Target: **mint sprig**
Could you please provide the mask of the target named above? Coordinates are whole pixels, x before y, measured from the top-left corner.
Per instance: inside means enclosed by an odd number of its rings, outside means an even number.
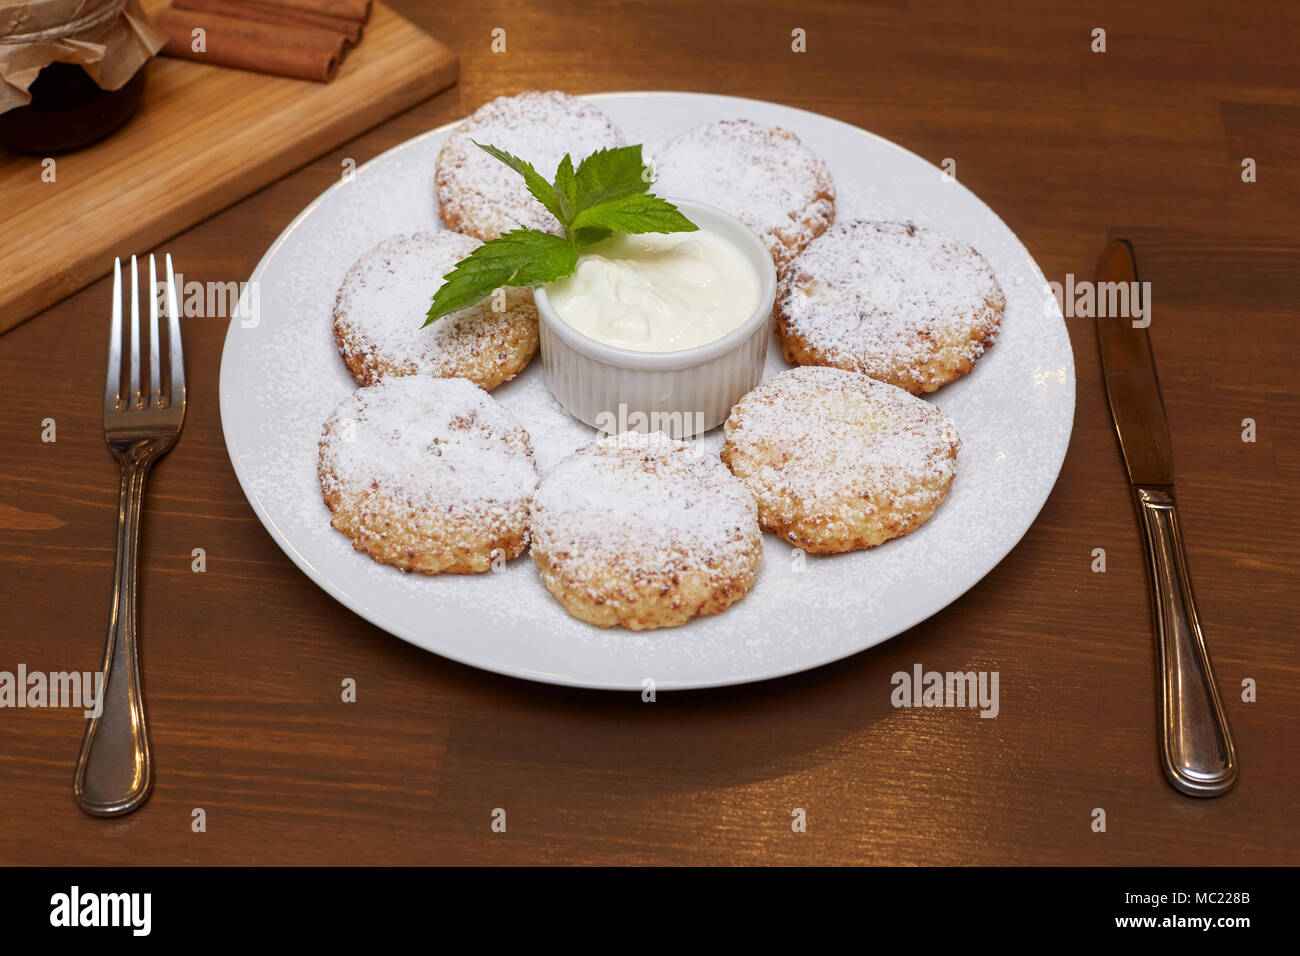
[[[529,191],[565,228],[562,236],[533,229],[515,229],[486,242],[446,274],[427,313],[425,326],[448,314],[469,307],[503,286],[534,286],[569,276],[576,268],[581,249],[615,234],[694,232],[698,228],[671,203],[650,193],[640,145],[600,150],[584,158],[576,168],[567,153],[558,165],[553,183],[546,180],[530,163],[494,146],[475,144],[522,176]]]

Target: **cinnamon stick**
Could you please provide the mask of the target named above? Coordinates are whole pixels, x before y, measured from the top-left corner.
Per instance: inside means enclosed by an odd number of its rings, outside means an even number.
[[[347,40],[339,33],[321,28],[269,23],[213,13],[173,8],[166,8],[153,16],[153,21],[167,36],[167,42],[162,52],[167,55],[220,65],[325,82],[332,79],[342,58]],[[204,31],[203,49],[195,50],[193,32],[198,27]]]
[[[173,0],[172,6],[154,15],[154,23],[169,37],[163,54],[215,64],[319,81],[332,79],[348,50],[358,42],[371,8],[371,0]],[[196,51],[195,28],[204,30],[202,49]]]
[[[373,0],[262,0],[269,5],[329,15],[346,19],[364,22],[369,16]]]
[[[357,20],[282,5],[271,0],[172,0],[174,8],[215,14],[268,24],[313,27],[334,31],[343,35],[351,46],[359,42],[365,20]]]

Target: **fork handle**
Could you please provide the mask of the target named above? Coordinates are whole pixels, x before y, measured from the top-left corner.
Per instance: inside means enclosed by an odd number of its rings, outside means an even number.
[[[1157,644],[1161,706],[1161,747],[1165,774],[1174,787],[1190,796],[1211,797],[1226,793],[1234,784],[1238,770],[1234,744],[1216,682],[1196,606],[1172,488],[1167,486],[1134,486],[1147,548]]]
[[[122,455],[113,598],[102,668],[103,684],[95,703],[98,714],[89,719],[75,771],[74,796],[81,809],[95,816],[115,816],[131,812],[147,800],[152,784],[152,765],[142,692],[137,634],[137,573],[139,532],[145,482],[152,459],[137,445]]]

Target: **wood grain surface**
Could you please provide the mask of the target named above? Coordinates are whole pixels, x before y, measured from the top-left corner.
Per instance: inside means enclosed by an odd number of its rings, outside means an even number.
[[[74,808],[69,787],[83,720],[73,709],[0,709],[0,863],[452,863],[1295,864],[1300,857],[1300,683],[1296,650],[1300,388],[1296,381],[1300,102],[1300,9],[1275,0],[1253,4],[831,3],[437,4],[393,3],[461,56],[461,83],[284,178],[167,243],[189,280],[243,280],[283,227],[354,159],[360,163],[415,134],[465,115],[488,98],[537,86],[570,90],[681,89],[755,96],[824,113],[888,137],[935,163],[955,158],[958,176],[1018,233],[1050,279],[1090,278],[1107,236],[1130,236],[1152,291],[1152,334],[1173,436],[1182,519],[1200,606],[1242,762],[1240,785],[1218,801],[1189,800],[1166,785],[1157,762],[1153,640],[1138,532],[1100,379],[1092,320],[1068,319],[1079,375],[1072,445],[1054,494],[1021,544],[967,596],[904,635],[835,665],[773,683],[657,699],[544,687],[475,671],[417,650],[352,616],[295,569],[254,518],[226,459],[216,400],[224,318],[190,318],[184,328],[192,400],[184,438],[153,475],[143,535],[142,648],[158,780],[150,803],[123,821],[92,820]],[[0,498],[0,669],[91,669],[100,657],[109,598],[117,472],[102,443],[98,405],[109,288],[102,280],[0,338],[4,488]],[[998,670],[1002,703],[996,720],[962,709],[895,710],[890,675],[920,662],[927,670]],[[343,679],[356,679],[358,702],[340,702]],[[507,832],[491,832],[493,808],[507,810]],[[1093,28],[1106,29],[1107,52],[1091,52]],[[191,572],[192,549],[206,549],[206,573]],[[791,832],[793,809],[807,811],[807,833]],[[791,52],[793,29],[806,30],[807,53]],[[1256,160],[1257,182],[1242,182],[1242,159]],[[57,442],[42,442],[42,420],[56,420]],[[506,30],[506,53],[490,50],[495,28]],[[1095,548],[1106,549],[1106,573],[1091,571]],[[1106,833],[1092,831],[1094,808],[1107,811]],[[1255,420],[1257,441],[1242,442],[1243,419]],[[192,831],[194,809],[206,811],[206,832]],[[1242,701],[1244,680],[1256,682],[1257,701]]]
[[[194,61],[160,57],[151,62],[141,111],[114,135],[86,149],[54,157],[53,180],[45,181],[45,158],[0,152],[0,202],[5,224],[0,236],[0,332],[106,274],[116,254],[157,244],[293,170],[305,162],[455,82],[457,67],[454,53],[384,5],[376,3],[365,31],[365,41],[345,60],[335,80],[327,84],[225,68]],[[146,11],[168,6],[169,0],[145,0]]]

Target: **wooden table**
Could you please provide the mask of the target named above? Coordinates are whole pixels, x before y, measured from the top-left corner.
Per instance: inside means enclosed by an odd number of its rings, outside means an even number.
[[[408,0],[393,4],[461,54],[461,83],[166,243],[190,280],[242,280],[291,217],[336,179],[345,157],[361,162],[419,132],[462,116],[490,97],[527,88],[704,90],[771,99],[858,123],[936,162],[955,157],[958,175],[1021,236],[1050,279],[1090,278],[1106,236],[1132,236],[1154,301],[1152,332],[1174,439],[1184,526],[1203,615],[1243,766],[1239,787],[1219,801],[1189,800],[1167,786],[1157,765],[1152,638],[1139,538],[1098,372],[1092,321],[1068,319],[1079,373],[1073,444],[1054,494],[1022,543],[966,597],[902,637],[837,664],[779,682],[657,699],[546,687],[482,673],[406,646],[346,611],[295,569],[254,518],[226,459],[216,400],[225,319],[188,319],[185,332],[192,400],[182,444],[155,470],[143,535],[143,653],[158,780],[150,803],[123,821],[91,820],[73,806],[69,785],[83,719],[71,709],[0,710],[0,863],[1084,863],[1296,863],[1300,846],[1300,688],[1296,649],[1300,387],[1296,384],[1300,101],[1300,14],[1289,4],[1107,4],[1091,11],[1033,3],[773,4],[532,5],[521,2],[428,5]],[[3,591],[0,669],[86,670],[99,660],[107,619],[117,473],[101,442],[99,402],[109,285],[103,280],[0,338]],[[1002,713],[992,721],[961,709],[894,710],[889,676],[918,662],[936,670],[998,670]],[[491,832],[493,808],[507,809],[507,833]],[[356,679],[358,702],[340,702],[343,679]],[[806,809],[807,833],[791,832],[792,809]],[[506,29],[507,53],[490,52],[494,28]],[[1090,52],[1094,27],[1106,29],[1106,53]],[[792,29],[806,30],[807,53],[791,52]],[[1258,182],[1242,182],[1242,158],[1256,160]],[[206,549],[206,573],[191,572],[192,549]],[[1092,831],[1093,808],[1106,809],[1107,832]],[[1106,573],[1092,572],[1094,548],[1106,549]],[[41,442],[45,418],[56,420],[57,442]],[[1242,701],[1244,679],[1257,682],[1257,702]],[[1257,441],[1241,441],[1245,418],[1256,421]],[[194,809],[206,811],[206,833],[192,831]]]

